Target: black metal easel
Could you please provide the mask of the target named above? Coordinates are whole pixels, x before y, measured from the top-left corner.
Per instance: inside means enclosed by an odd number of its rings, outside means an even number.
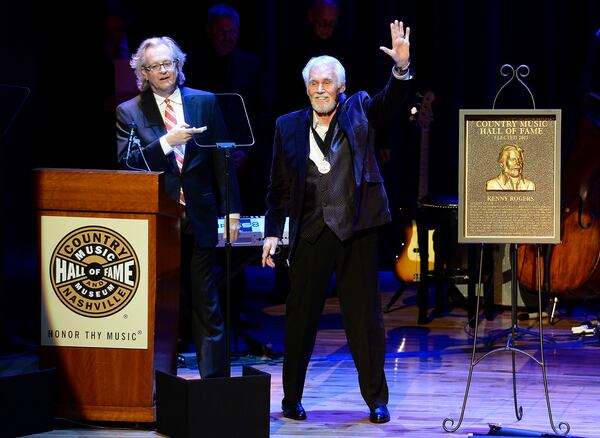
[[[557,430],[553,420],[549,396],[546,372],[546,365],[544,355],[543,312],[542,313],[540,246],[536,245],[536,267],[538,291],[538,306],[539,334],[519,327],[517,311],[517,243],[512,243],[511,248],[511,260],[512,264],[511,275],[511,329],[504,330],[502,336],[508,336],[506,344],[502,347],[494,349],[484,354],[480,358],[475,358],[477,342],[482,276],[483,252],[483,243],[480,250],[479,273],[477,287],[477,293],[474,334],[469,370],[461,412],[458,421],[448,417],[443,420],[442,427],[447,432],[455,432],[462,425],[474,367],[484,359],[493,354],[499,352],[510,351],[512,358],[512,371],[513,393],[515,414],[518,421],[523,417],[523,410],[517,400],[516,375],[516,353],[522,354],[530,358],[542,368],[543,383],[550,425],[555,433],[568,434],[571,426],[566,422],[559,422]],[[504,76],[512,74],[510,79],[499,89],[494,100],[493,109],[495,109],[497,98],[501,92],[515,77],[528,92],[535,110],[535,101],[529,88],[522,79],[529,74],[529,67],[523,64],[516,69],[507,63],[500,68],[500,73]],[[539,360],[529,353],[516,347],[515,342],[520,333],[539,337],[540,356]]]

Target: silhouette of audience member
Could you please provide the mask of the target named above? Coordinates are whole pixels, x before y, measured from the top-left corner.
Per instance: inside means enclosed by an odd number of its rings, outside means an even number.
[[[282,77],[291,77],[295,79],[291,85],[286,80],[281,84],[282,90],[279,94],[279,101],[278,106],[281,112],[288,112],[306,104],[306,90],[298,73],[312,57],[323,55],[333,56],[345,65],[347,69],[352,70],[348,47],[350,47],[347,41],[344,41],[338,30],[340,8],[337,0],[313,0],[307,12],[307,26],[301,38],[293,44],[295,48],[287,53],[288,59],[284,59],[283,65],[284,73]]]
[[[106,109],[111,111],[113,114],[117,104],[133,97],[138,94],[135,75],[129,65],[130,53],[126,34],[127,24],[123,17],[116,15],[108,15],[104,22],[103,29],[103,43],[107,54],[113,65],[114,73],[114,94],[110,96],[105,102]]]
[[[335,32],[339,14],[339,8],[337,0],[314,0],[307,13],[308,18],[311,25],[311,32],[309,38],[313,46],[320,49],[324,49],[328,52],[340,50],[335,43],[337,42]]]
[[[97,107],[98,115],[94,117],[97,135],[95,141],[102,145],[96,155],[94,167],[108,169],[117,169],[118,165],[115,159],[114,150],[110,145],[114,144],[116,122],[115,111],[118,104],[134,97],[139,93],[136,83],[135,75],[129,64],[130,53],[126,35],[127,23],[123,17],[113,12],[101,17],[97,23],[97,48],[99,57],[96,58],[95,67],[97,73],[102,79],[95,88],[101,103]]]
[[[111,59],[129,59],[130,53],[126,36],[126,30],[127,26],[125,20],[121,16],[115,15],[108,15],[104,22],[103,33],[103,41],[108,54]]]
[[[236,93],[241,95],[244,100],[256,138],[256,145],[251,148],[238,148],[233,151],[232,155],[238,174],[244,215],[255,215],[264,213],[264,202],[267,170],[260,143],[269,144],[270,139],[261,138],[261,130],[265,109],[262,83],[263,79],[261,61],[257,56],[237,47],[240,30],[240,16],[234,8],[224,4],[217,4],[208,11],[206,30],[207,43],[190,55],[188,73],[195,86],[216,93]]]

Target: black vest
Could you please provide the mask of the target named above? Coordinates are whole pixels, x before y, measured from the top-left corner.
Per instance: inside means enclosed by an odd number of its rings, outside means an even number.
[[[353,164],[351,150],[346,136],[337,123],[329,128],[334,130],[331,146],[324,157],[329,161],[331,168],[327,174],[321,174],[314,163],[309,157],[307,166],[304,201],[300,233],[302,237],[312,243],[318,238],[326,224],[342,242],[353,235],[355,186],[353,171]]]

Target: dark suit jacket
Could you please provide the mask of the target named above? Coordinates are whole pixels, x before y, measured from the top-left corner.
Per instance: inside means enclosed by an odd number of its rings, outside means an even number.
[[[353,160],[354,181],[356,186],[354,227],[355,231],[371,228],[389,222],[391,217],[381,175],[376,160],[374,144],[374,130],[386,120],[398,114],[403,100],[408,95],[410,81],[398,80],[391,77],[384,89],[371,99],[366,92],[359,92],[351,96],[340,105],[338,121],[348,140]],[[294,248],[298,235],[302,215],[309,150],[309,119],[311,107],[282,116],[277,120],[273,151],[273,159],[267,201],[268,208],[265,218],[265,236],[282,237],[286,215],[289,215],[290,222],[289,226],[290,248]]]
[[[196,244],[201,247],[215,246],[217,242],[217,214],[225,214],[225,196],[226,184],[224,151],[213,148],[201,148],[192,140],[187,143],[182,172],[178,170],[173,154],[165,155],[160,145],[159,138],[167,132],[151,89],[147,89],[136,97],[119,105],[116,112],[117,118],[117,131],[118,157],[120,165],[123,169],[151,170],[165,172],[165,190],[171,198],[178,200],[180,187],[184,188],[186,217],[190,220]],[[214,144],[213,133],[222,128],[222,123],[213,94],[189,88],[181,87],[184,115],[188,124],[196,127],[207,126],[207,131],[196,136],[198,144]],[[229,181],[230,197],[230,212],[240,212],[239,192],[235,171],[230,163]],[[128,154],[127,147],[131,121],[136,124],[135,135],[139,138],[141,149],[136,146],[132,147]]]

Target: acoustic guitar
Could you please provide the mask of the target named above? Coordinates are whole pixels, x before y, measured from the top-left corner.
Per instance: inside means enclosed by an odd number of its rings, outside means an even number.
[[[420,151],[418,183],[418,198],[419,200],[428,193],[428,169],[429,147],[429,134],[430,124],[433,120],[432,103],[435,97],[433,92],[429,91],[422,96],[421,103],[412,109],[411,121],[415,121],[420,130]],[[417,229],[416,220],[413,218],[410,225],[405,228],[405,239],[401,246],[400,252],[396,259],[394,274],[400,280],[409,284],[414,284],[420,282],[420,260],[417,233]],[[430,230],[428,237],[428,269],[433,271],[434,265],[433,234],[434,230]]]

